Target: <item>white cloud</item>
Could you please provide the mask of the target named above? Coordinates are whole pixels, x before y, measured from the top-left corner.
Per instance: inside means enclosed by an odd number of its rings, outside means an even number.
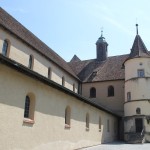
[[[105,20],[111,24],[125,33],[131,36],[133,36],[133,34],[125,27],[120,23],[114,19],[107,16],[102,16],[104,20]]]

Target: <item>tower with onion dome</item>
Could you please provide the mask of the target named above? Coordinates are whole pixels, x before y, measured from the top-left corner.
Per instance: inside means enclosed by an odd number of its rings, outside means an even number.
[[[100,36],[96,43],[97,56],[97,60],[100,61],[105,61],[107,58],[107,50],[108,44],[103,36],[103,31],[101,31],[101,38]]]

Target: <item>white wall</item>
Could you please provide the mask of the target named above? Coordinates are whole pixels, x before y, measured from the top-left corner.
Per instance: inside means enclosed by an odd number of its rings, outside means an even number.
[[[117,118],[110,114],[100,110],[94,107],[83,102],[78,99],[51,87],[44,84],[36,80],[22,74],[1,64],[0,65],[0,117],[0,126],[1,134],[0,139],[1,143],[0,145],[0,149],[5,150],[14,150],[18,149],[27,150],[50,150],[54,149],[63,150],[69,150],[81,147],[94,145],[99,144],[103,142],[109,142],[115,139],[117,134],[114,131],[114,122],[117,122]],[[28,93],[33,93],[35,96],[35,123],[33,124],[25,123],[23,122],[25,98]],[[70,105],[71,111],[71,129],[65,129],[65,108]],[[87,112],[90,116],[90,130],[86,132],[85,122],[85,118]],[[110,123],[110,130],[111,131],[107,132],[107,122],[108,118]],[[101,132],[99,132],[99,118],[101,115]]]
[[[66,81],[65,87],[71,90],[73,90],[73,84],[75,84],[75,91],[77,94],[78,90],[78,80],[73,77],[55,64],[51,61],[47,59],[38,53],[33,49],[11,34],[9,33],[5,30],[5,32],[1,27],[0,29],[0,53],[2,53],[2,48],[3,42],[5,39],[9,39],[10,43],[11,43],[10,48],[9,58],[14,60],[22,64],[27,67],[28,67],[29,59],[29,55],[33,55],[34,57],[34,62],[33,71],[34,71],[46,77],[48,77],[48,69],[50,66],[52,71],[52,75],[51,79],[59,84],[62,84],[62,77],[64,76],[66,80],[65,83]]]

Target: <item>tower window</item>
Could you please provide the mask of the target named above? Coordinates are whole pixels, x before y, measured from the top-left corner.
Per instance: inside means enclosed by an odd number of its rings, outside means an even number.
[[[141,114],[141,109],[139,108],[137,108],[136,111],[137,114]]]
[[[138,73],[138,77],[144,77],[145,76],[144,69],[140,69],[136,72]]]
[[[131,99],[131,92],[127,92],[127,100],[130,101]]]
[[[90,98],[95,98],[96,96],[96,90],[93,86],[90,90]]]
[[[108,97],[114,96],[114,87],[113,86],[109,86],[108,89]]]

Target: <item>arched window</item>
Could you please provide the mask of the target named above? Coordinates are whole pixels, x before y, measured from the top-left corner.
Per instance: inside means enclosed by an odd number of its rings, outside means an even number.
[[[93,86],[90,90],[90,98],[95,98],[96,96],[96,90]]]
[[[87,112],[86,117],[86,130],[89,131],[89,114]]]
[[[127,101],[130,101],[131,99],[131,92],[127,92]]]
[[[51,79],[52,72],[50,66],[48,69],[48,78]]]
[[[24,115],[24,119],[25,117],[24,122],[33,123],[34,123],[34,118],[35,104],[35,96],[31,93],[30,93],[26,96],[25,100]]]
[[[70,128],[71,120],[70,122],[71,118],[71,110],[69,106],[67,106],[65,110],[65,126],[66,128]]]
[[[107,121],[107,132],[111,131],[110,130],[109,119]]]
[[[73,84],[73,92],[75,92],[75,84]]]
[[[137,108],[136,111],[137,114],[141,114],[141,109],[139,108]]]
[[[99,131],[101,131],[101,117],[99,117]]]
[[[10,43],[8,40],[4,40],[2,50],[2,55],[7,56],[9,55]]]
[[[25,103],[24,116],[24,118],[29,118],[29,114],[30,106],[30,100],[29,96],[26,96]]]
[[[110,96],[114,96],[114,87],[113,86],[109,86],[108,89],[108,94],[109,98]]]
[[[34,59],[33,55],[30,55],[29,58],[29,62],[28,67],[31,69],[33,69]]]
[[[65,77],[63,75],[62,80],[62,86],[65,86]]]
[[[117,131],[117,121],[114,121],[114,132],[116,135]]]

